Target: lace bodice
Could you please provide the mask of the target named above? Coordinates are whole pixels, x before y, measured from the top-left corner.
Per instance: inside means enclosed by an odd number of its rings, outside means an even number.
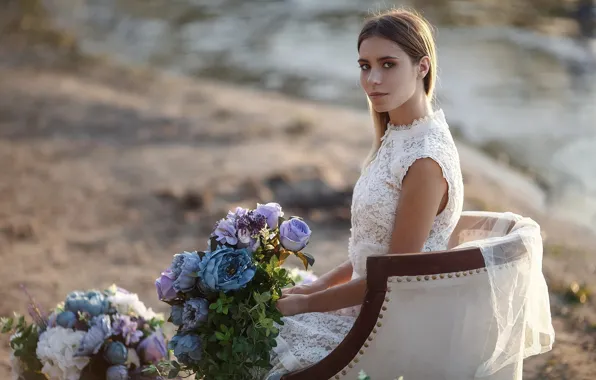
[[[441,250],[446,248],[449,237],[456,225],[462,210],[463,202],[463,183],[458,153],[442,110],[438,111],[407,126],[388,125],[380,147],[375,158],[365,169],[354,187],[351,215],[352,230],[349,245],[349,255],[354,268],[354,277],[363,276],[366,272],[366,257],[375,254],[386,254],[388,250],[393,228],[396,208],[399,199],[402,181],[411,165],[418,159],[428,157],[439,163],[448,184],[448,201],[444,210],[436,217],[429,235],[424,245],[423,251]]]
[[[354,188],[352,206],[352,227],[348,250],[354,269],[354,277],[359,277],[365,274],[366,257],[372,254],[384,254],[388,251],[393,227],[396,207],[399,199],[402,180],[410,166],[419,158],[428,157],[436,161],[441,167],[449,187],[449,195],[446,207],[436,218],[424,247],[424,251],[445,249],[450,235],[457,223],[462,209],[463,199],[463,185],[458,153],[441,110],[432,115],[416,121],[409,126],[399,126],[389,125],[376,157],[361,175]],[[326,313],[306,313],[284,318],[271,360],[273,368],[266,378],[270,380],[277,380],[284,373],[298,369],[320,361],[342,341],[351,329],[359,311],[359,306]]]

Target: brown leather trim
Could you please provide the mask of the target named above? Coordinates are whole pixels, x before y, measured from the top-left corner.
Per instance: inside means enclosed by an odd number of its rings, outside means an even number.
[[[468,249],[454,250],[426,253],[404,254],[388,254],[371,256],[367,258],[367,290],[360,313],[348,335],[329,355],[319,362],[300,370],[282,376],[280,380],[318,380],[329,379],[345,368],[358,353],[372,331],[375,325],[386,295],[388,277],[397,276],[427,275],[472,270],[484,267],[484,259],[479,248],[469,248]]]
[[[486,265],[481,251],[478,247],[471,248],[425,253],[403,254],[388,254],[371,256],[367,258],[367,273],[375,275],[367,276],[367,287],[370,289],[385,289],[388,277],[395,276],[404,276],[427,275],[472,270],[482,268]]]
[[[354,325],[348,334],[344,339],[329,355],[319,362],[300,370],[282,376],[280,380],[317,380],[330,379],[348,365],[352,358],[356,356],[372,331],[384,301],[386,292],[373,291],[367,290],[361,311]]]

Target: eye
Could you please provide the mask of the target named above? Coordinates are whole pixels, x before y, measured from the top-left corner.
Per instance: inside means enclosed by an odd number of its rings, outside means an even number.
[[[364,71],[369,69],[371,67],[367,64],[361,64],[360,67],[361,70]]]
[[[385,62],[384,64],[383,62],[383,67],[386,68],[391,68],[395,66],[395,64],[390,62]]]

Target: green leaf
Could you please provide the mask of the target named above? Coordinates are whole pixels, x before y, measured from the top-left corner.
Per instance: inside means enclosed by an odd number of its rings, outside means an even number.
[[[1,332],[4,333],[9,333],[11,330],[12,332],[12,328],[14,321],[14,319],[12,318],[3,318],[1,322],[0,323],[2,324],[2,328]]]
[[[218,245],[217,239],[215,236],[210,238],[210,249],[212,252],[216,250]]]
[[[303,263],[305,267],[305,270],[308,269],[308,265],[314,265],[315,259],[310,254],[302,252],[297,252],[296,255]]]
[[[142,373],[149,375],[153,375],[158,373],[158,371],[157,367],[153,364],[152,364],[147,367],[145,367],[142,371]]]
[[[287,258],[291,255],[291,252],[284,249],[280,251],[279,256],[279,265],[283,265],[283,264]]]
[[[169,371],[168,376],[169,379],[173,379],[177,377],[180,371],[178,369],[174,368]]]

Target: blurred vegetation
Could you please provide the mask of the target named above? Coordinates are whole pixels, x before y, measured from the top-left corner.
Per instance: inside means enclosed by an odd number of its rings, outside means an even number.
[[[76,39],[70,34],[57,28],[53,23],[44,6],[42,0],[0,0],[0,35],[0,39],[28,47],[42,45],[53,47],[65,52],[75,54],[79,51]]]

